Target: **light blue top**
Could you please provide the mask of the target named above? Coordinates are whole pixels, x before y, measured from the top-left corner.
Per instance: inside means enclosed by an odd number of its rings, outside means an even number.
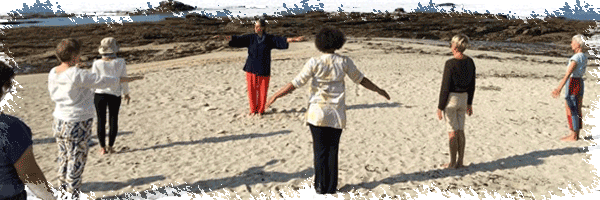
[[[577,64],[574,70],[571,75],[571,77],[578,78],[582,78],[586,71],[587,62],[588,60],[585,54],[583,53],[577,53],[570,58],[567,65],[568,66],[570,65],[572,61],[575,61]]]

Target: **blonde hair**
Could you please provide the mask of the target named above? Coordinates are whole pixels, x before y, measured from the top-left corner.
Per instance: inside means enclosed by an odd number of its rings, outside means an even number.
[[[586,40],[584,35],[580,34],[578,34],[572,37],[572,41],[575,41],[583,48],[585,44],[585,40]]]
[[[463,52],[469,47],[469,37],[463,34],[460,34],[453,36],[451,40],[451,44],[456,44],[456,47],[458,51],[462,53]]]

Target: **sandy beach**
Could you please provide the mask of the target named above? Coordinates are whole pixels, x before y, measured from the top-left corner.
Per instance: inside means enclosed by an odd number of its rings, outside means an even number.
[[[591,158],[586,148],[592,141],[590,126],[584,125],[582,135],[586,139],[575,142],[558,141],[568,130],[563,99],[552,99],[550,94],[565,72],[567,58],[472,50],[464,53],[473,58],[477,68],[477,87],[473,104],[474,114],[466,120],[466,168],[455,170],[442,169],[439,165],[448,162],[448,138],[443,121],[437,120],[435,116],[444,62],[451,57],[449,48],[380,39],[351,39],[338,53],[350,56],[365,76],[390,93],[390,102],[346,79],[348,125],[341,137],[339,159],[339,189],[347,199],[351,195],[412,197],[427,184],[452,192],[472,189],[479,194],[495,192],[517,196],[540,199],[551,194],[562,195],[560,188],[572,187],[581,191],[581,186],[595,188],[594,166],[585,162]],[[290,192],[311,183],[313,174],[312,139],[308,128],[303,122],[308,99],[308,86],[302,88],[276,102],[262,119],[245,117],[248,107],[245,78],[242,68],[247,55],[246,49],[226,49],[205,54],[163,61],[127,65],[129,74],[141,74],[146,78],[129,84],[132,98],[130,105],[122,104],[119,122],[120,131],[115,146],[117,154],[100,156],[98,145],[92,145],[84,174],[82,191],[96,199],[122,197],[129,193],[155,189],[163,192],[168,184],[197,193],[203,191],[209,194],[227,191],[244,199],[264,193],[268,196],[277,191]],[[51,128],[54,107],[47,90],[47,73],[16,76],[22,88],[18,89],[17,109],[7,113],[19,117],[30,126],[33,132],[35,158],[51,184],[57,185],[57,149]],[[269,96],[294,78],[308,59],[319,54],[311,41],[290,44],[290,50],[273,51],[272,73]],[[600,92],[597,78],[586,72],[583,112],[586,117]],[[597,66],[588,65],[588,71],[597,70]]]

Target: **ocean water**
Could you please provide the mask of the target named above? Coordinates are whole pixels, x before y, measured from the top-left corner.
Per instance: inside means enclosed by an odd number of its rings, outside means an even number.
[[[455,3],[454,11],[470,13],[487,13],[508,15],[518,18],[544,17],[548,14],[562,16],[573,19],[589,19],[600,20],[600,2],[594,1],[572,0],[568,1],[562,0],[530,1],[511,0],[495,1],[463,0],[380,0],[376,1],[366,0],[240,0],[217,1],[210,0],[181,0],[181,2],[198,8],[192,12],[204,14],[208,16],[248,17],[265,15],[281,15],[301,13],[312,10],[320,10],[328,12],[342,11],[347,12],[392,12],[397,8],[402,8],[406,11],[451,11],[451,7],[439,7],[433,6],[444,3]],[[26,26],[69,25],[95,23],[112,23],[117,22],[152,21],[160,20],[174,15],[161,15],[130,17],[118,12],[141,10],[158,6],[161,0],[131,0],[127,1],[115,0],[92,1],[88,0],[81,1],[77,0],[17,0],[13,1],[3,1],[0,10],[0,16],[10,13],[58,13],[62,12],[69,13],[93,15],[92,17],[84,17],[45,19],[37,19],[23,20],[31,23],[16,25],[0,26],[0,28],[10,28]],[[0,19],[0,22],[7,22],[7,19]]]
[[[417,9],[419,5],[426,6],[430,3],[438,4],[445,3],[453,3],[457,5],[457,9],[463,9],[483,13],[487,12],[496,13],[513,14],[519,16],[529,16],[534,12],[540,14],[544,14],[545,9],[550,12],[558,10],[564,7],[566,3],[572,6],[577,4],[577,0],[557,0],[535,1],[506,0],[500,1],[460,0],[405,0],[401,1],[393,0],[380,0],[376,1],[364,0],[246,0],[231,0],[225,1],[203,0],[182,0],[180,1],[189,5],[198,7],[199,11],[203,11],[211,13],[215,13],[224,9],[230,10],[232,15],[248,16],[259,15],[265,13],[269,15],[288,10],[287,8],[303,7],[305,5],[321,8],[326,11],[334,11],[343,10],[349,12],[368,12],[379,11],[383,12],[387,11],[391,12],[395,9],[401,7],[408,11]],[[54,7],[53,10],[61,9],[68,13],[101,13],[115,11],[129,11],[148,8],[149,5],[154,6],[158,6],[161,0],[130,0],[126,1],[118,0],[102,0],[104,1],[78,0],[16,0],[12,1],[3,1],[0,11],[1,15],[18,9],[22,9],[24,4],[28,6],[33,6],[37,1],[41,4],[51,3]],[[600,11],[600,2],[596,1],[580,1],[581,5],[591,4],[589,8],[593,8],[597,11]]]

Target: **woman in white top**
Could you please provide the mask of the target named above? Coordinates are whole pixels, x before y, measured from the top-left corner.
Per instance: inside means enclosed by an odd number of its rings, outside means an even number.
[[[121,94],[128,103],[130,99],[129,95],[128,82],[115,85],[105,88],[99,88],[95,90],[94,100],[97,116],[97,133],[100,146],[100,154],[112,153],[114,152],[113,147],[118,131],[118,116],[121,103]],[[116,55],[119,49],[117,45],[116,40],[112,37],[107,37],[102,40],[98,51],[102,55],[102,59],[97,60],[93,63],[92,70],[93,73],[98,73],[98,75],[119,77],[127,75],[126,69],[125,60],[121,58],[117,58]],[[105,137],[106,114],[107,106],[109,111],[109,137],[108,148],[106,148]]]
[[[269,100],[266,107],[268,107],[279,98],[304,85],[312,78],[310,93],[309,107],[306,114],[306,119],[307,123],[310,128],[313,138],[315,178],[315,190],[320,194],[333,194],[337,191],[338,167],[338,159],[339,142],[342,130],[345,126],[346,119],[345,90],[344,78],[347,74],[352,81],[378,93],[389,100],[390,98],[386,91],[376,86],[359,71],[350,58],[335,53],[335,51],[341,48],[346,40],[344,35],[340,30],[329,28],[323,28],[317,33],[315,44],[318,50],[324,53],[322,56],[310,59],[296,78],[286,85]]]
[[[92,99],[93,97],[93,89],[98,88],[104,88],[119,84],[121,82],[129,82],[143,77],[124,77],[102,76],[96,73],[92,73],[77,66],[80,58],[81,45],[78,40],[70,39],[64,39],[57,45],[56,55],[61,64],[55,67],[49,72],[48,81],[48,87],[51,98],[55,103],[53,130],[59,149],[58,162],[59,160],[58,177],[60,189],[72,195],[71,197],[77,199],[79,194],[79,189],[82,183],[81,175],[85,165],[89,148],[88,143],[91,136],[91,128],[95,112]]]

